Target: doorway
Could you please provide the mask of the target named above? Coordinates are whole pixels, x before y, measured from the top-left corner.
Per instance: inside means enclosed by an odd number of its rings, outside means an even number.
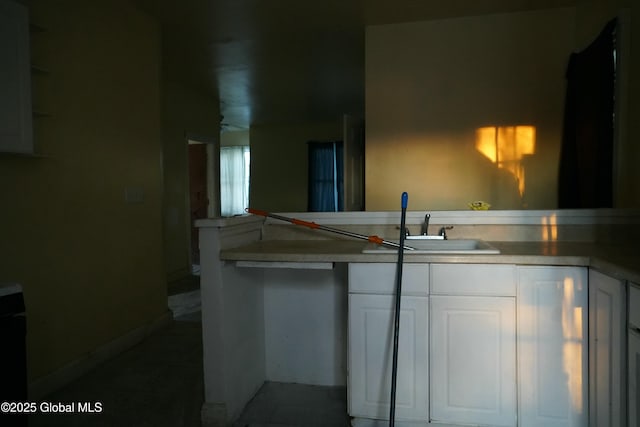
[[[189,192],[188,196],[189,234],[189,249],[192,271],[195,275],[199,274],[200,261],[199,240],[199,233],[195,224],[197,220],[219,216],[219,151],[217,142],[201,138],[188,138],[188,178]]]
[[[200,219],[219,216],[219,145],[218,141],[211,138],[193,137],[187,137],[186,174],[188,189],[185,193],[184,202],[184,249],[188,256],[188,265],[190,269],[190,273],[170,283],[168,295],[168,306],[175,317],[196,316],[193,318],[200,318],[197,314],[201,309],[200,280],[200,266],[199,233],[195,223]]]
[[[190,237],[191,264],[194,268],[200,264],[199,246],[198,231],[195,225],[195,220],[206,218],[209,201],[207,191],[207,178],[206,174],[207,164],[207,160],[206,145],[201,143],[191,143],[190,141],[188,148],[189,193]]]

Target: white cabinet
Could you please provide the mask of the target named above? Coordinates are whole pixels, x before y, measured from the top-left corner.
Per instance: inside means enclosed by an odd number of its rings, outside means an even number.
[[[516,296],[516,266],[507,264],[432,264],[431,271],[430,290],[431,294],[478,296]]]
[[[620,315],[624,299],[620,283],[594,273],[591,291],[588,286],[588,269],[580,267],[532,266],[434,263],[405,265],[400,329],[397,407],[397,421],[464,425],[573,427],[589,425],[589,392],[596,408],[591,408],[592,425],[621,425],[622,371]],[[388,419],[392,352],[395,264],[349,264],[349,371],[348,378],[349,414],[358,419]],[[631,367],[640,362],[640,345],[629,342],[630,352],[636,351]],[[591,368],[589,364],[589,339],[591,339]],[[589,367],[593,375],[590,390]],[[589,335],[589,320],[593,326]]]
[[[29,22],[27,8],[22,4],[12,1],[0,0],[0,146],[0,152],[9,152],[33,154],[31,93],[30,55],[29,42]]]
[[[395,281],[396,265],[387,263],[349,264],[349,358],[348,380],[349,414],[353,417],[388,420],[390,408],[390,392],[393,350],[393,336],[395,301]],[[429,266],[424,264],[405,264],[403,271],[403,289],[401,303],[396,400],[396,420],[428,422],[429,387],[428,352],[428,292]]]
[[[548,426],[552,427],[588,426],[587,325],[587,269],[578,267],[519,267],[517,314],[518,388],[518,410],[519,426]]]
[[[395,295],[397,267],[395,263],[351,263],[349,266],[349,293],[380,294]],[[429,292],[429,264],[416,264],[408,263],[403,266],[402,295],[423,296],[428,296]]]
[[[630,283],[629,290],[629,310],[628,315],[629,319],[628,342],[628,418],[628,426],[633,427],[640,427],[640,322],[640,288]]]
[[[431,296],[431,420],[439,422],[462,423],[502,426],[516,426],[516,359],[515,336],[515,297],[499,297]]]
[[[349,294],[349,412],[350,416],[388,420],[390,407],[390,394],[395,297],[390,295]],[[428,297],[403,296],[401,302],[396,400],[396,420],[428,421]]]
[[[432,264],[431,269],[430,323],[431,329],[430,356],[431,402],[431,418],[432,422],[502,426],[515,426],[517,402],[516,395],[516,267],[511,265],[451,264]]]
[[[636,427],[640,426],[640,393],[638,389],[640,385],[640,332],[636,331],[629,331],[629,341],[628,343],[629,349],[628,353],[629,357],[629,383],[628,388],[629,426]]]
[[[597,427],[619,426],[623,425],[624,415],[624,384],[622,370],[624,364],[623,337],[625,326],[624,291],[624,283],[591,269],[589,275],[589,400],[590,424]]]

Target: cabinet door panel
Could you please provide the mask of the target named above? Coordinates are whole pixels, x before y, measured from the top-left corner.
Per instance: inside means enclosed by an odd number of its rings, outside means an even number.
[[[390,394],[395,297],[387,295],[375,295],[349,294],[349,397],[350,415],[354,416],[381,419],[388,419],[390,404]],[[401,301],[396,408],[396,416],[398,420],[428,420],[428,298],[403,296]]]
[[[628,309],[629,323],[627,332],[628,342],[628,421],[628,425],[632,427],[640,427],[640,327],[640,287],[636,284],[629,282],[629,305]]]
[[[516,296],[516,267],[512,265],[486,264],[431,264],[430,294],[471,296],[475,295],[490,296]]]
[[[638,328],[640,328],[640,310],[636,309],[640,306],[640,287],[630,282],[629,293],[629,307],[633,308],[629,311],[629,323],[633,325]]]
[[[629,416],[628,425],[631,427],[636,427],[640,426],[640,390],[638,389],[640,386],[640,333],[633,331],[629,331],[629,338],[628,343],[629,347],[628,351],[629,363],[628,365],[629,369],[628,398]]]
[[[623,283],[596,271],[590,269],[589,274],[589,354],[590,424],[599,427],[618,426],[623,424],[624,415],[623,398],[623,378],[621,369],[623,365],[622,337],[625,329],[623,301]]]
[[[515,299],[508,297],[431,296],[431,420],[441,422],[481,424],[512,426],[516,425],[516,360],[515,337]]]
[[[519,421],[520,427],[535,426],[565,427],[588,425],[588,387],[587,364],[587,278],[586,269],[570,267],[520,267],[518,289],[518,343]]]
[[[9,152],[33,154],[33,147],[32,112],[30,64],[29,29],[28,9],[20,3],[3,1],[0,4],[0,139],[0,152]]]
[[[349,263],[349,293],[380,294],[395,295],[396,283],[397,264],[393,263]],[[430,266],[426,264],[411,263],[403,265],[402,295],[407,296],[428,296],[429,290],[429,270]]]

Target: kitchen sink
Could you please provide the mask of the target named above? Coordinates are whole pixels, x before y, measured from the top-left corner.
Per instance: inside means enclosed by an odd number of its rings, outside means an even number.
[[[405,247],[410,247],[414,250],[405,249],[404,255],[421,254],[500,254],[499,250],[483,240],[473,239],[409,239],[405,241]],[[369,244],[364,248],[363,253],[381,254],[394,253],[398,252],[397,248],[385,245]],[[393,242],[398,244],[398,241]]]

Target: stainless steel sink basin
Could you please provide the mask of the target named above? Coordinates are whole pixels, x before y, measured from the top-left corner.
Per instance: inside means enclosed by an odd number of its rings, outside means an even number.
[[[421,254],[499,254],[500,251],[483,240],[473,239],[451,239],[447,240],[425,239],[409,239],[405,241],[405,247],[415,248],[412,250],[405,249],[404,255]],[[398,249],[393,247],[382,245],[370,244],[365,247],[363,253],[383,254],[386,253],[397,253]]]

